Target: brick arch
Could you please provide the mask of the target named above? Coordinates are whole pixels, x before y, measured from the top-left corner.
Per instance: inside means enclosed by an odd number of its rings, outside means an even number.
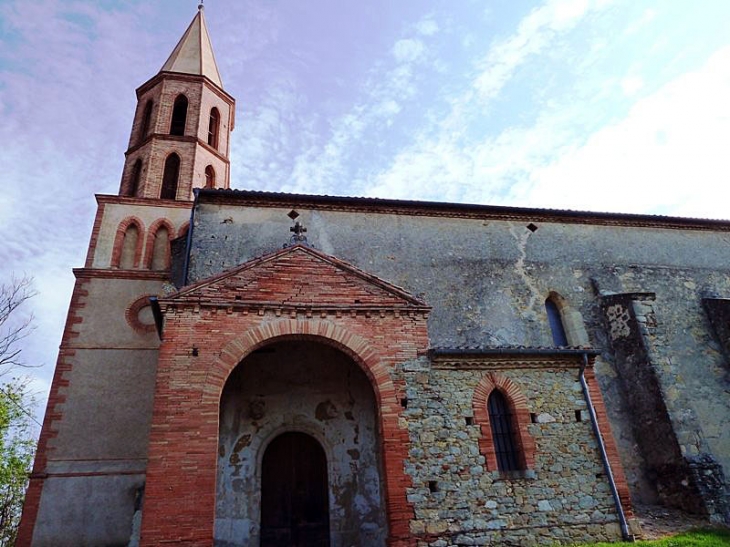
[[[177,233],[177,237],[182,237],[186,235],[189,228],[189,221],[186,221],[179,229]]]
[[[128,305],[125,311],[125,318],[128,324],[137,332],[141,334],[148,334],[156,331],[155,323],[149,324],[142,323],[139,319],[139,312],[144,308],[150,306],[150,297],[157,296],[153,294],[146,294],[141,296]]]
[[[173,102],[172,108],[170,111],[170,117],[169,134],[182,136],[185,135],[190,112],[190,99],[182,92],[177,94]]]
[[[165,217],[154,222],[148,229],[144,254],[144,268],[151,269],[153,258],[155,238],[159,229],[163,227],[167,229],[168,233],[168,239],[166,263],[169,265],[170,259],[170,243],[175,236],[175,230],[171,222]]]
[[[229,341],[221,350],[213,365],[208,370],[203,386],[200,407],[211,408],[219,405],[223,389],[230,374],[247,356],[262,346],[284,340],[308,340],[329,345],[348,355],[364,372],[371,383],[376,400],[376,408],[379,425],[379,441],[381,454],[385,507],[390,539],[388,545],[405,545],[403,538],[409,537],[409,521],[415,517],[413,507],[406,497],[407,488],[413,487],[412,479],[405,474],[404,462],[408,457],[408,448],[410,441],[407,430],[399,426],[398,417],[402,410],[398,400],[396,387],[390,376],[390,364],[375,351],[366,339],[338,325],[320,319],[283,319],[252,328],[240,336]]]
[[[277,322],[264,324],[251,329],[241,336],[230,341],[223,347],[218,358],[207,374],[203,396],[214,396],[218,401],[228,377],[235,367],[252,352],[265,345],[288,339],[305,339],[326,344],[336,348],[348,355],[364,372],[373,386],[378,406],[383,411],[387,408],[395,411],[399,408],[396,388],[390,377],[388,365],[383,362],[366,339],[330,322],[313,319],[305,320],[283,319]]]
[[[133,267],[136,268],[139,266],[142,253],[145,232],[143,223],[137,216],[128,217],[121,221],[117,229],[113,246],[111,260],[111,268],[119,268],[125,235],[130,226],[136,225],[138,232],[138,238],[136,246]]]
[[[590,346],[582,315],[577,309],[572,306],[568,300],[555,290],[550,290],[545,300],[546,306],[548,301],[552,301],[558,311],[561,325],[568,345],[585,347]]]
[[[558,308],[562,310],[563,308],[568,306],[567,300],[558,292],[554,290],[550,290],[545,300],[551,300],[555,303]]]
[[[534,469],[536,445],[533,438],[529,433],[526,425],[530,423],[530,413],[527,404],[527,400],[519,386],[509,378],[499,373],[492,372],[483,377],[475,389],[472,400],[474,418],[476,423],[480,426],[481,434],[479,441],[480,452],[485,456],[488,470],[493,471],[498,470],[498,466],[487,405],[488,399],[493,390],[497,389],[505,396],[515,419],[514,427],[515,439],[520,451],[521,463],[524,469]]]

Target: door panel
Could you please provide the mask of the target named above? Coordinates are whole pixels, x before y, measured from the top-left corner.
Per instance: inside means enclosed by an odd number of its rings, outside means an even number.
[[[261,547],[329,547],[329,520],[327,466],[325,453],[317,441],[312,437],[303,433],[291,432],[282,434],[269,444],[264,455],[262,467]]]

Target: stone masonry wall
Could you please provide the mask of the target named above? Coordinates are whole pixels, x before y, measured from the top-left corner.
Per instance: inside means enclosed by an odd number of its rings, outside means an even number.
[[[719,417],[730,415],[730,368],[701,304],[704,295],[730,298],[730,270],[724,257],[729,239],[727,231],[632,225],[553,222],[524,213],[521,218],[450,214],[426,214],[414,208],[415,214],[384,210],[376,204],[359,209],[320,206],[313,197],[308,204],[300,197],[277,206],[235,199],[230,204],[199,202],[196,206],[189,281],[204,278],[281,247],[287,241],[292,220],[286,214],[295,208],[312,245],[419,296],[434,307],[428,321],[431,346],[549,346],[553,344],[543,302],[550,295],[557,292],[570,310],[568,323],[585,327],[585,339],[569,338],[570,343],[594,347],[605,352],[596,364],[596,373],[633,496],[640,502],[657,502],[656,479],[645,458],[634,425],[647,416],[636,416],[629,401],[635,386],[622,379],[621,365],[612,350],[601,297],[613,293],[649,292],[656,294],[656,318],[666,331],[662,344],[653,346],[656,355],[658,392],[674,401],[667,406],[672,433],[691,455],[693,439],[699,432],[704,444],[703,453],[710,454],[726,471],[730,466],[730,431]],[[690,427],[682,426],[689,414],[696,416]],[[674,372],[662,375],[661,368]]]
[[[480,448],[481,427],[474,422],[472,402],[475,388],[483,377],[495,368],[474,367],[467,364],[445,366],[423,360],[404,365],[402,372],[406,380],[407,407],[402,418],[408,425],[411,444],[406,470],[415,484],[408,491],[408,499],[414,504],[415,518],[411,523],[411,531],[420,538],[419,545],[441,547],[456,545],[538,545],[547,542],[614,541],[620,538],[618,519],[577,376],[577,368],[535,368],[517,364],[497,372],[511,380],[523,391],[534,419],[527,427],[536,444],[534,466],[522,472],[503,473],[487,467],[485,456]]]

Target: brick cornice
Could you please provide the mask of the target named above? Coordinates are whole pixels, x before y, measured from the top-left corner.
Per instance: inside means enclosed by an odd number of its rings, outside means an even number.
[[[206,309],[212,309],[212,314],[223,309],[225,314],[256,315],[270,317],[311,318],[315,317],[322,318],[363,317],[367,319],[380,319],[388,317],[402,318],[427,319],[430,311],[429,307],[406,307],[386,306],[376,307],[352,305],[346,306],[291,304],[284,304],[272,302],[256,303],[247,303],[233,302],[229,300],[213,301],[194,301],[170,302],[159,298],[160,310],[167,314],[179,314],[190,313],[197,314]]]
[[[88,279],[92,278],[115,279],[148,280],[156,280],[165,281],[170,279],[169,271],[130,270],[122,269],[107,269],[85,268],[76,268],[72,270],[77,279]]]
[[[163,208],[167,209],[171,208],[190,209],[193,205],[193,201],[169,200],[165,199],[143,198],[124,196],[105,194],[95,194],[96,201],[100,205],[105,204],[128,205]]]
[[[583,353],[571,354],[556,354],[552,355],[540,354],[529,354],[517,353],[490,354],[478,356],[471,355],[457,356],[451,355],[447,356],[431,355],[433,369],[486,370],[529,369],[559,368],[564,369],[572,368],[579,369],[583,363]],[[595,360],[595,355],[589,355],[589,366],[592,366]]]
[[[211,80],[203,75],[187,74],[175,72],[162,71],[157,74],[137,88],[136,93],[138,100],[148,91],[153,87],[164,80],[174,80],[188,82],[202,83],[223,100],[228,103],[233,107],[235,104],[235,99]]]
[[[197,144],[215,156],[220,160],[227,165],[230,165],[230,159],[206,142],[195,136],[186,135],[182,136],[176,135],[172,135],[168,133],[150,133],[145,139],[131,147],[125,152],[125,156],[131,155],[151,142],[156,140],[165,141],[185,142]]]

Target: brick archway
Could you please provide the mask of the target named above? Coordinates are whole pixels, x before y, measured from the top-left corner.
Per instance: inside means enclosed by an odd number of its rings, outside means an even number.
[[[376,318],[357,314],[344,316],[283,318],[267,314],[228,313],[224,310],[188,309],[167,311],[164,340],[160,349],[153,418],[150,437],[145,507],[143,518],[141,545],[150,547],[175,537],[188,546],[212,547],[215,513],[216,477],[219,407],[222,390],[231,372],[250,353],[260,347],[279,340],[305,339],[333,346],[349,356],[367,375],[375,394],[382,454],[384,491],[390,545],[409,545],[409,523],[413,516],[413,509],[406,497],[406,489],[413,484],[405,473],[403,461],[407,459],[409,438],[407,430],[399,426],[398,419],[402,409],[397,398],[402,387],[395,383],[391,372],[397,363],[416,357],[416,348],[428,346],[425,328],[412,319],[391,315]],[[236,337],[224,333],[241,332]]]
[[[374,349],[372,344],[365,339],[329,321],[316,319],[303,319],[295,320],[283,319],[279,321],[258,326],[247,331],[241,336],[231,340],[223,347],[219,358],[207,374],[203,396],[214,396],[218,401],[226,380],[235,367],[253,351],[265,345],[276,342],[280,339],[306,339],[332,346],[344,352],[363,370],[370,380],[373,387],[378,405],[383,410],[397,409],[398,401],[395,386],[389,374],[387,365]]]

